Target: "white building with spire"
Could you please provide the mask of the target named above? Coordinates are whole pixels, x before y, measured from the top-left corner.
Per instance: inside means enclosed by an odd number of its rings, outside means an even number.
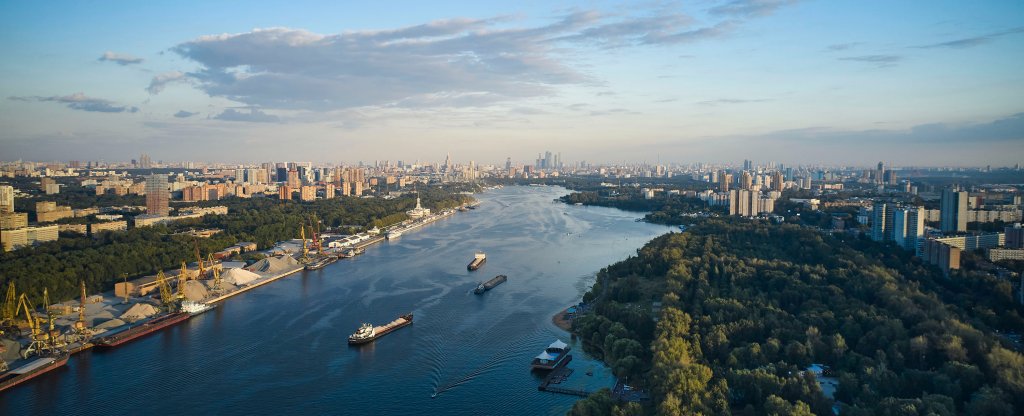
[[[419,196],[417,192],[416,204],[415,208],[410,210],[406,211],[407,215],[412,219],[418,219],[424,217],[429,216],[431,213],[430,209],[422,208]]]

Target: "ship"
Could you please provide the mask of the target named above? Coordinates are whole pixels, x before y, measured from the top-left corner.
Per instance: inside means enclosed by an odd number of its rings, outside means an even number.
[[[51,357],[44,357],[36,359],[22,366],[0,375],[0,392],[1,392],[41,375],[64,366],[68,362],[69,355],[65,353]]]
[[[305,266],[305,270],[317,270],[321,269],[334,262],[337,261],[337,257],[333,256],[323,256],[309,263]]]
[[[199,315],[208,311],[215,308],[217,306],[199,302],[188,300],[184,300],[181,305],[181,312],[187,313],[191,316]]]
[[[531,361],[531,369],[536,370],[551,370],[555,368],[569,356],[568,352],[571,348],[565,343],[557,339]]]
[[[475,255],[473,260],[466,266],[469,271],[474,271],[480,268],[486,261],[486,257],[485,253],[481,252],[477,252]]]
[[[402,235],[402,231],[395,229],[397,230],[388,231],[385,235],[386,239],[391,240],[399,237]]]
[[[112,348],[157,331],[184,321],[190,318],[190,314],[183,312],[179,312],[166,315],[153,319],[142,324],[117,333],[109,336],[103,337],[93,343],[99,348]]]
[[[507,275],[499,275],[484,283],[479,284],[474,290],[474,294],[482,294],[507,281]]]
[[[357,331],[347,338],[350,345],[366,344],[373,341],[393,331],[413,323],[413,314],[411,314],[402,315],[394,321],[382,326],[374,326],[368,323],[363,323]]]

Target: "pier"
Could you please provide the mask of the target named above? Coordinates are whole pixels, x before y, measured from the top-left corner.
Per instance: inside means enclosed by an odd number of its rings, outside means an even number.
[[[547,392],[585,397],[589,396],[592,393],[582,389],[575,389],[557,386],[566,380],[575,371],[565,366],[572,360],[571,354],[547,375],[542,383],[538,386],[538,390]]]

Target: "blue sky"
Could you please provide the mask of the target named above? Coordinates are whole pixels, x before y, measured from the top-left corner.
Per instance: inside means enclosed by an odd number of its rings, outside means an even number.
[[[711,0],[684,2],[517,2],[499,6],[482,2],[399,2],[381,5],[362,2],[8,2],[0,6],[0,160],[125,160],[144,152],[161,160],[354,162],[380,159],[437,160],[450,151],[456,160],[490,163],[509,157],[525,163],[546,149],[562,153],[567,161],[616,162],[773,160],[788,163],[868,164],[881,159],[903,165],[1013,165],[1024,157],[1024,2]]]

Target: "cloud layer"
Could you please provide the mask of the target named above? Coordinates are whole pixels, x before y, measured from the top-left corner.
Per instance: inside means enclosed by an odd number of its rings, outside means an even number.
[[[676,11],[664,10],[654,13],[631,15],[607,15],[591,11],[569,13],[549,24],[538,27],[508,28],[508,18],[442,20],[390,30],[347,32],[327,35],[291,28],[256,29],[245,33],[204,36],[175,46],[172,51],[200,65],[200,69],[185,75],[209,96],[226,98],[250,106],[274,109],[333,110],[367,106],[431,107],[471,107],[524,98],[556,95],[559,85],[596,85],[600,81],[571,66],[561,47],[569,43],[599,48],[675,44],[724,35],[738,24],[732,20],[723,20],[703,26],[695,25],[692,18]],[[722,15],[751,15],[771,12],[786,2],[734,2],[755,4],[723,10]],[[150,92],[158,92],[168,81],[154,78]]]
[[[9,99],[21,101],[55,102],[65,104],[70,109],[93,112],[114,113],[120,113],[125,112],[130,113],[134,113],[138,111],[138,107],[121,106],[111,101],[103,99],[89,97],[80,92],[65,96],[55,96],[43,97],[39,96],[25,97],[9,97]]]
[[[137,64],[143,62],[143,59],[141,58],[126,54],[121,54],[110,51],[106,51],[98,60],[116,63],[120,65],[126,65]]]

